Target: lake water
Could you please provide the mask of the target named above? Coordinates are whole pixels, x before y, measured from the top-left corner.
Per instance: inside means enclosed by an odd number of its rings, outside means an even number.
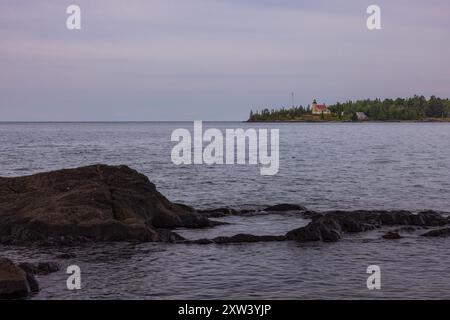
[[[432,209],[448,212],[450,191],[450,123],[319,123],[264,124],[229,122],[204,123],[204,128],[280,128],[280,170],[276,176],[260,176],[259,166],[241,165],[173,165],[170,157],[172,146],[170,135],[175,128],[193,129],[193,122],[169,123],[0,123],[0,176],[14,176],[97,163],[125,164],[147,175],[170,200],[202,208],[224,206],[258,206],[284,202],[299,203],[316,210],[343,209]],[[69,292],[65,286],[66,274],[62,271],[39,278],[43,290],[33,298],[150,298],[154,299],[199,298],[450,298],[450,239],[427,239],[408,236],[398,241],[385,241],[375,232],[352,236],[333,244],[317,243],[301,244],[290,242],[231,245],[176,245],[152,243],[140,244],[104,244],[67,249],[0,247],[1,254],[17,260],[55,260],[55,254],[68,250],[74,250],[78,258],[60,262],[64,265],[79,264],[83,273],[83,290]],[[243,232],[257,234],[280,234],[308,223],[302,217],[269,215],[268,216],[223,218],[229,225],[199,230],[178,230],[187,238],[195,239]],[[382,268],[382,290],[369,291],[366,286],[366,267],[376,263]]]

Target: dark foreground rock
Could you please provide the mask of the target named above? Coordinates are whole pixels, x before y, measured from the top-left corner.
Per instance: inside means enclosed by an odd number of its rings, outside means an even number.
[[[30,293],[39,291],[39,287],[37,282],[33,274],[24,270],[20,267],[16,265],[10,260],[6,258],[0,257],[0,298],[20,298],[28,296]]]
[[[15,178],[0,178],[0,243],[47,242],[53,243],[72,244],[84,241],[117,241],[128,240],[151,241],[176,241],[183,238],[165,229],[180,227],[204,227],[214,225],[211,221],[188,206],[174,204],[158,192],[154,184],[150,182],[146,176],[126,166],[93,165],[74,169],[68,169]]]
[[[200,211],[186,205],[173,203],[158,192],[154,184],[150,182],[146,176],[126,166],[93,165],[74,169],[68,169],[15,178],[0,178],[0,243],[27,244],[66,244],[73,245],[87,241],[159,241],[192,243],[171,230],[180,227],[194,228],[215,226],[224,222],[214,222],[208,218],[232,215],[288,214],[295,213],[312,220],[309,224],[279,236],[258,236],[246,234],[193,241],[196,243],[233,243],[292,240],[301,241],[338,241],[346,233],[364,232],[385,226],[430,227],[434,228],[449,225],[449,219],[434,211],[424,211],[416,214],[406,211],[334,211],[322,213],[307,210],[303,206],[294,204],[279,204],[272,206],[247,209],[220,208]],[[450,232],[446,229],[428,231],[424,236],[447,236]],[[39,272],[42,268],[32,269],[26,265],[30,274]],[[49,272],[54,268],[47,266],[49,270],[40,272]]]

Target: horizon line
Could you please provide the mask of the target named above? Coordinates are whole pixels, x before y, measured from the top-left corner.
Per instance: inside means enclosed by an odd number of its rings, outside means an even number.
[[[200,120],[195,120],[8,120],[0,121],[0,124],[17,123],[163,123],[184,122],[192,122],[196,121],[209,122],[245,122],[248,120]]]

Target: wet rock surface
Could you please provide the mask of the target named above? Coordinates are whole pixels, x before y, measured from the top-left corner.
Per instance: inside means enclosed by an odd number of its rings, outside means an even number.
[[[11,244],[32,243],[56,243],[69,245],[89,241],[120,241],[127,240],[150,241],[178,241],[181,237],[164,229],[183,227],[195,228],[215,225],[209,219],[187,206],[174,204],[158,192],[154,184],[150,182],[146,176],[126,166],[93,165],[74,169],[67,169],[14,178],[0,178],[0,243]]]
[[[39,286],[33,274],[33,273],[28,272],[12,262],[12,261],[6,258],[0,257],[0,298],[21,298],[26,297],[33,292],[39,291]]]
[[[438,229],[429,231],[423,234],[422,235],[422,236],[427,237],[449,237],[450,235],[450,228],[441,228],[443,229]]]
[[[93,165],[74,169],[67,169],[15,178],[0,178],[0,243],[11,244],[75,245],[82,242],[111,241],[158,241],[206,244],[211,243],[219,244],[287,240],[336,242],[346,234],[363,232],[389,226],[401,227],[385,235],[386,240],[399,238],[402,229],[431,228],[424,236],[434,237],[450,235],[449,228],[433,230],[449,224],[450,219],[434,211],[423,211],[416,214],[408,211],[339,211],[319,212],[311,211],[298,204],[283,203],[270,206],[238,209],[227,207],[199,210],[183,204],[172,203],[159,192],[146,176],[126,166]],[[175,228],[201,228],[221,225],[226,223],[208,219],[233,215],[250,216],[265,214],[298,214],[311,221],[306,226],[294,229],[283,235],[254,235],[242,233],[229,237],[218,237],[211,239],[187,240],[171,230]],[[29,266],[25,266],[29,273],[52,272],[54,266],[48,265],[46,271],[43,266]],[[69,255],[60,258],[70,259]]]
[[[55,256],[58,259],[66,260],[73,259],[77,257],[77,255],[72,253],[61,253],[63,254],[59,254]]]
[[[390,231],[388,232],[381,237],[384,239],[391,240],[400,239],[402,238],[398,232],[392,231]]]
[[[262,211],[259,209],[239,209],[224,207],[222,208],[217,208],[205,209],[197,210],[197,212],[206,217],[211,218],[216,218],[230,216],[251,216],[257,214],[267,214],[266,212]]]
[[[289,240],[303,242],[313,241],[334,242],[338,241],[343,238],[345,234],[358,233],[379,229],[388,229],[394,226],[400,226],[394,230],[388,230],[381,238],[388,239],[401,239],[402,237],[400,233],[405,232],[409,233],[426,228],[433,228],[445,225],[450,223],[449,219],[437,212],[429,211],[414,213],[407,211],[331,211],[323,213],[308,211],[302,211],[305,218],[312,219],[310,223],[303,227],[292,230],[284,235],[278,235],[262,236],[247,234],[239,234],[229,237],[218,237],[211,239],[202,239],[191,241],[185,243],[209,244],[245,243],[271,241],[280,241]],[[423,236],[446,236],[450,235],[450,228],[434,230],[428,232]]]
[[[295,211],[304,211],[308,210],[304,207],[300,205],[296,204],[290,204],[282,203],[284,204],[279,204],[267,207],[264,209],[263,210],[267,212],[276,212]]]
[[[20,263],[18,266],[28,273],[35,275],[46,275],[55,272],[59,271],[61,267],[58,263],[54,262],[40,262],[38,263]]]
[[[408,211],[332,211],[319,215],[313,216],[311,223],[304,227],[292,230],[286,234],[286,238],[290,240],[303,241],[317,241],[332,242],[340,240],[345,233],[354,233],[367,231],[386,226],[392,226],[396,225],[407,226],[419,226],[423,227],[427,226],[434,227],[449,224],[449,219],[436,212],[430,211],[419,212],[418,215]]]
[[[277,241],[282,241],[286,240],[285,236],[264,235],[262,236],[246,234],[238,234],[233,236],[227,237],[223,236],[210,239],[201,239],[187,242],[189,243],[200,244],[220,244],[241,243],[264,242]]]
[[[231,216],[231,215],[238,216],[247,216],[269,214],[299,213],[303,214],[309,211],[304,206],[296,204],[291,204],[283,203],[270,206],[263,207],[238,209],[229,207],[215,208],[199,210],[197,212],[209,218],[213,218]]]

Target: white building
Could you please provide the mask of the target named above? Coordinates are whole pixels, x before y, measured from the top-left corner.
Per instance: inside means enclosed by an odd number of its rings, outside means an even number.
[[[331,114],[331,112],[327,107],[325,104],[317,104],[316,100],[314,100],[312,104],[311,109],[312,114]]]

